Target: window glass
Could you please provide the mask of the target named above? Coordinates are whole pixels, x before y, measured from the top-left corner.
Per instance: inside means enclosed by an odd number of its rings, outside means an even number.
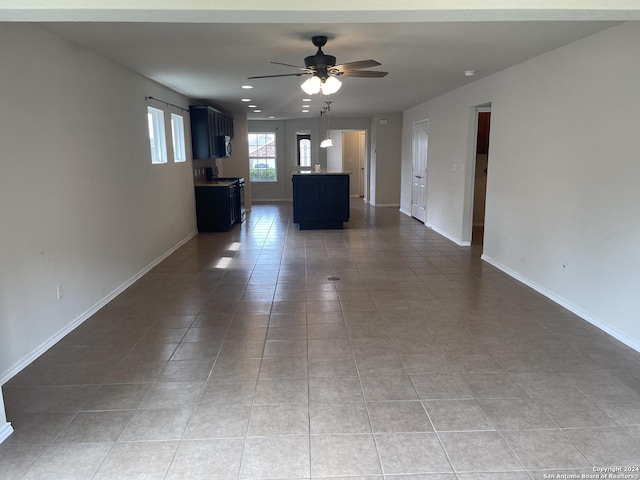
[[[151,156],[152,164],[161,164],[167,162],[166,142],[164,122],[164,111],[152,107],[148,107],[148,115],[149,133]]]
[[[311,166],[311,140],[309,134],[297,134],[298,144],[298,165],[303,166]]]
[[[248,139],[250,170],[250,178],[252,182],[273,182],[277,181],[276,157],[276,134],[268,132],[266,133],[248,133]]]
[[[186,160],[185,138],[184,131],[184,120],[182,116],[175,114],[171,114],[171,120],[172,134],[173,146],[174,162],[185,162]]]

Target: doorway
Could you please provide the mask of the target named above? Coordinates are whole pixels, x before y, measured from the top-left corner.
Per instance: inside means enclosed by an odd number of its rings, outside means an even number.
[[[359,130],[355,131],[342,131],[342,170],[351,173],[350,178],[350,195],[356,197],[364,197],[364,191],[365,164],[366,148],[366,135],[364,130]]]
[[[477,124],[476,135],[476,148],[474,178],[472,225],[472,230],[471,245],[482,246],[484,237],[485,210],[488,169],[489,146],[491,115],[491,111],[489,107],[481,107],[476,110],[476,120]]]
[[[412,151],[413,158],[412,179],[411,215],[423,223],[426,222],[427,181],[427,162],[428,140],[428,119],[414,124],[413,128]]]

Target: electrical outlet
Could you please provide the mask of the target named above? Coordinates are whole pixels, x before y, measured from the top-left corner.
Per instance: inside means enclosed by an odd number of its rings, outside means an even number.
[[[62,282],[58,284],[56,288],[57,288],[57,299],[60,300],[64,297],[63,284]]]

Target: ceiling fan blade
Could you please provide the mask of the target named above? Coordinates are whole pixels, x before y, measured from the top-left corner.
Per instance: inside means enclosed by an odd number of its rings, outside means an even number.
[[[372,78],[381,78],[386,76],[389,72],[374,71],[350,70],[342,72],[340,76],[349,77]]]
[[[308,75],[311,73],[301,73],[283,74],[269,75],[259,76],[255,76],[247,77],[247,79],[251,79],[270,78],[278,77],[297,76],[301,76]]]
[[[308,69],[309,68],[293,65],[285,63],[277,62],[269,62],[272,64],[281,65],[290,67],[298,69],[307,71]]]
[[[338,69],[340,71],[361,69],[375,67],[382,64],[374,60],[364,60],[352,62],[336,65],[332,68]]]

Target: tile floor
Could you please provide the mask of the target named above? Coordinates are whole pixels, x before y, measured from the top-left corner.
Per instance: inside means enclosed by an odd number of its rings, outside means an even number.
[[[392,208],[371,208],[356,200],[348,227],[341,231],[298,231],[292,223],[289,204],[255,206],[247,222],[226,233],[200,235],[182,247],[3,387],[8,416],[16,431],[0,448],[1,479],[299,479],[406,480],[539,479],[555,474],[593,473],[593,467],[640,465],[640,355],[480,260],[478,247],[460,248]]]

